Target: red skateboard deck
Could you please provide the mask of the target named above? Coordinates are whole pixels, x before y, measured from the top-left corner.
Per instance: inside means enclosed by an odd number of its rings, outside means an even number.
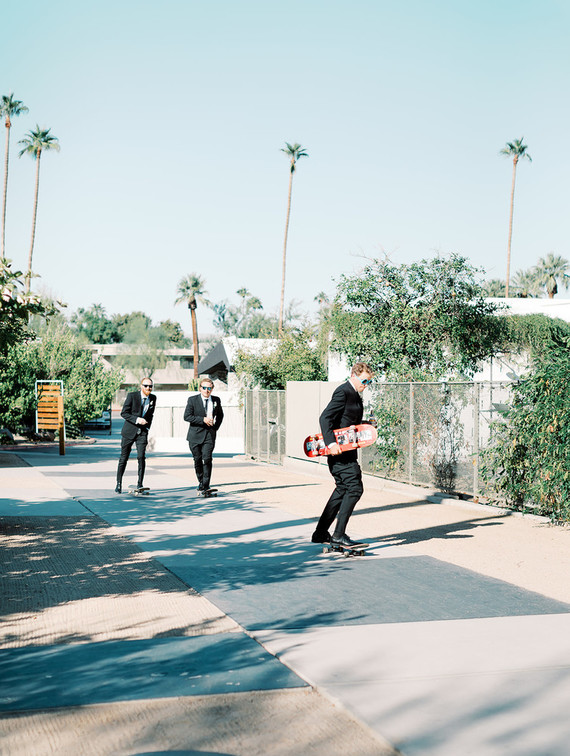
[[[337,442],[343,452],[371,445],[377,440],[377,430],[375,426],[368,424],[361,424],[339,429],[334,431]],[[318,434],[309,436],[305,439],[303,446],[305,454],[309,457],[321,456],[330,454],[329,448],[325,445],[322,434]]]

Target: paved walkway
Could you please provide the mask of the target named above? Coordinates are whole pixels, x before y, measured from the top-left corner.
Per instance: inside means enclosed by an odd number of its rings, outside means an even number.
[[[350,559],[325,554],[308,540],[332,485],[325,467],[316,465],[267,466],[228,456],[214,460],[218,499],[196,498],[190,458],[176,455],[149,456],[146,480],[154,492],[147,498],[113,494],[118,440],[102,436],[94,446],[69,448],[64,458],[55,450],[0,455],[0,553],[3,584],[0,596],[0,753],[21,756],[48,754],[197,754],[283,756],[404,753],[408,756],[568,756],[570,752],[570,580],[570,530],[480,507],[429,503],[422,490],[369,479],[349,534],[375,539],[368,557]],[[136,463],[131,461],[126,478],[134,476]]]

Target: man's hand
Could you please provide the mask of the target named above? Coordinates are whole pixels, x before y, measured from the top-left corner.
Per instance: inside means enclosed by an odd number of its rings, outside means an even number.
[[[213,418],[209,417],[204,417],[204,424],[205,424],[211,427],[212,426],[214,425],[214,421]]]
[[[342,453],[338,443],[334,442],[328,446],[331,455],[338,455]]]
[[[148,423],[148,422],[145,418],[141,417],[138,417],[136,421],[136,424],[143,425],[147,425]]]

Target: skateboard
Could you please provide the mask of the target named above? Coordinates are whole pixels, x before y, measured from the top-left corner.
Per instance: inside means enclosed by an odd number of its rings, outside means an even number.
[[[218,493],[218,489],[214,488],[211,488],[204,491],[203,490],[199,490],[197,491],[197,495],[202,497],[204,498],[208,498],[217,497]]]
[[[138,487],[134,485],[129,485],[128,488],[129,493],[136,496],[146,495],[150,495],[150,487]]]
[[[376,441],[378,436],[376,427],[369,424],[354,425],[333,431],[337,442],[342,452],[371,445]],[[305,440],[303,445],[305,456],[312,457],[326,455],[330,454],[329,447],[325,445],[322,434],[321,433],[309,436]]]
[[[333,553],[333,552],[342,554],[344,557],[359,556],[363,556],[366,554],[366,550],[370,544],[366,543],[361,543],[353,547],[346,547],[339,545],[335,545],[328,543],[329,544],[324,544],[322,550],[324,554]]]

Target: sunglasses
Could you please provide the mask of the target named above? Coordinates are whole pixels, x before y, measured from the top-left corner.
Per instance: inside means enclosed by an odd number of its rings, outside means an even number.
[[[142,385],[144,388],[148,388],[152,389],[153,387],[153,385],[151,384],[143,384]]]
[[[200,386],[200,389],[208,391],[212,391],[213,389],[213,387],[211,386]]]
[[[363,380],[359,378],[360,381],[363,386],[366,386],[371,384],[372,383],[372,379],[363,379]]]

